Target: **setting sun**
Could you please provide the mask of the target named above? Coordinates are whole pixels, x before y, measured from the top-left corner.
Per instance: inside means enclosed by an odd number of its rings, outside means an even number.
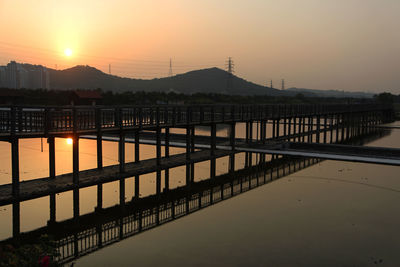
[[[73,142],[72,138],[67,138],[66,142],[67,142],[68,145],[72,145],[73,143]]]
[[[69,48],[68,48],[64,50],[64,54],[68,57],[72,56],[72,50]]]

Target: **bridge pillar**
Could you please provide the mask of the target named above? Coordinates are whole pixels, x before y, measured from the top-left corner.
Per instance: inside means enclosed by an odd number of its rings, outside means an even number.
[[[191,145],[191,153],[194,153],[195,151],[195,126],[192,126],[191,129],[190,141]],[[195,182],[194,181],[195,171],[195,166],[194,162],[192,162],[190,168],[191,168],[190,177],[191,183]]]
[[[103,240],[102,235],[103,237],[102,228],[102,224],[97,224],[96,227],[97,238],[98,242],[98,246],[99,248],[103,247]]]
[[[103,199],[103,188],[102,184],[99,184],[97,187],[97,208],[96,206],[95,210],[100,210],[102,209]]]
[[[168,127],[166,128],[165,129],[165,157],[168,158],[169,158],[169,149],[170,131]],[[169,189],[169,169],[165,169],[164,173],[165,177],[165,190],[168,191]]]
[[[101,110],[98,108],[96,108],[96,114],[95,112],[96,118],[97,137],[97,167],[98,169],[102,169],[103,165],[102,152],[102,141],[101,122]]]
[[[121,131],[119,136],[118,149],[119,168],[120,173],[124,173],[125,171],[125,134]]]
[[[280,134],[280,119],[278,116],[278,119],[276,121],[276,138],[279,138]]]
[[[339,116],[340,115],[336,114],[336,123],[335,127],[336,137],[336,143],[340,142],[339,141]]]
[[[97,136],[96,141],[97,153],[97,169],[101,170],[103,167],[103,156],[102,143],[101,122],[101,110],[97,108],[96,111],[96,120]],[[97,188],[97,205],[96,209],[100,210],[102,209],[103,185],[98,183]]]
[[[272,122],[272,138],[275,139],[276,137],[276,126],[275,119],[273,119]]]
[[[346,128],[345,130],[346,127],[345,122],[345,114],[340,114],[341,122],[340,127],[341,125],[341,135],[340,142],[343,142],[341,143],[345,142],[346,138],[345,137]]]
[[[13,237],[15,238],[19,236],[20,234],[20,203],[19,201],[12,204],[12,221],[13,223],[12,227]]]
[[[349,114],[346,113],[345,116],[344,129],[345,127],[345,139],[347,142],[350,138],[350,131],[349,126],[350,128],[349,118]]]
[[[74,134],[73,137],[73,177],[73,181],[74,185],[78,185],[79,183],[79,136],[76,134]]]
[[[324,118],[324,127],[323,125],[324,129],[323,137],[323,141],[326,145],[327,141],[327,116],[325,113]]]
[[[231,174],[234,173],[235,169],[235,131],[236,127],[235,126],[235,122],[232,122],[230,128],[231,126],[230,133],[230,140],[231,152],[229,156],[229,171]]]
[[[287,109],[285,104],[284,106],[284,116],[283,127],[284,125],[283,130],[283,134],[286,139],[287,133]]]
[[[140,137],[140,131],[139,129],[135,131],[135,145],[134,149],[135,159],[135,163],[139,163],[140,161],[140,145],[139,141]],[[137,175],[135,177],[134,197],[137,199],[139,199],[140,193],[140,187],[139,189],[140,181],[140,177],[141,176]]]
[[[76,222],[79,219],[80,211],[79,189],[78,188],[74,188],[76,189],[73,189],[73,217]]]
[[[121,176],[119,180],[119,201],[122,206],[125,204],[125,178],[122,177],[122,175],[125,171],[125,135],[122,131],[120,131],[118,151],[119,159],[119,171]]]
[[[330,134],[330,142],[332,145],[333,141],[333,125],[334,123],[333,124],[334,117],[333,119],[333,114],[330,114],[329,122]]]
[[[251,144],[253,141],[253,121],[250,121],[249,124],[249,143]],[[252,167],[252,163],[253,153],[249,152],[248,160],[249,160],[248,166]]]
[[[216,150],[216,125],[217,124],[213,123],[211,125],[211,145],[210,154],[211,158],[210,167],[210,177],[213,178],[215,177],[216,169],[215,148]]]
[[[249,142],[249,123],[250,122],[246,121],[245,140],[246,144],[250,143]],[[245,152],[245,167],[248,167],[248,163],[249,159],[248,161],[249,156],[249,152]]]
[[[55,138],[52,136],[48,138],[49,150],[49,175],[50,179],[55,179],[56,172],[55,169]],[[56,220],[56,200],[54,192],[53,194],[50,194],[50,214],[49,223],[54,223]]]
[[[12,138],[11,143],[11,152],[12,182],[12,194],[14,198],[18,198],[19,196],[20,187],[19,174],[19,139],[17,138]]]
[[[262,144],[265,144],[266,138],[266,122],[265,120],[261,120],[260,125],[260,138],[262,142]],[[265,153],[261,153],[263,154],[260,154],[260,161],[264,163],[265,161]]]
[[[156,176],[156,195],[160,195],[161,191],[161,129],[158,125],[157,127],[156,132],[156,163],[157,167]]]
[[[317,122],[316,129],[317,127],[316,132],[317,132],[316,135],[316,142],[319,143],[320,143],[320,117],[318,114],[317,118]]]
[[[186,186],[189,186],[191,181],[190,178],[190,135],[191,133],[189,125],[186,129]]]

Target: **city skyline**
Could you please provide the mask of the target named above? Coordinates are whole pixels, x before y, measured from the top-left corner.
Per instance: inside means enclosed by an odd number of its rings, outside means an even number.
[[[335,89],[349,91],[382,92],[400,93],[398,73],[400,59],[397,50],[400,40],[400,35],[396,29],[400,21],[397,15],[400,5],[397,1],[336,1],[332,3],[313,0],[303,1],[282,1],[278,3],[262,1],[204,1],[200,3],[177,1],[154,1],[150,3],[119,1],[109,3],[66,1],[49,1],[25,2],[2,0],[0,4],[0,24],[9,26],[0,28],[0,36],[5,36],[0,43],[0,65],[5,65],[11,60],[62,69],[78,65],[91,65],[107,73],[111,63],[112,74],[124,77],[151,78],[168,76],[171,57],[174,74],[202,68],[215,67],[224,68],[225,59],[232,57],[235,62],[235,74],[265,86],[271,79],[277,82],[284,77],[286,87],[321,89]],[[66,56],[65,50],[70,49],[70,56]]]

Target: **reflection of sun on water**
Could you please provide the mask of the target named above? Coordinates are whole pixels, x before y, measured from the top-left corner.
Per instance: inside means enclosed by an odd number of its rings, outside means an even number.
[[[73,143],[73,142],[72,138],[67,138],[66,142],[67,142],[68,145],[72,145]]]

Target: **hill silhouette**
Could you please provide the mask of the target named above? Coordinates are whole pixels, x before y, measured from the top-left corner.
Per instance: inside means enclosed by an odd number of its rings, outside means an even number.
[[[50,70],[50,87],[53,89],[95,89],[100,88],[107,91],[121,92],[126,91],[142,91],[149,92],[153,91],[166,92],[174,91],[173,92],[189,94],[198,93],[217,93],[235,95],[280,95],[287,94],[279,90],[266,87],[247,81],[234,75],[232,78],[232,88],[227,91],[227,86],[228,72],[218,68],[211,68],[192,71],[170,77],[147,80],[139,79],[124,78],[107,74],[93,67],[80,65],[69,69],[61,70]]]

